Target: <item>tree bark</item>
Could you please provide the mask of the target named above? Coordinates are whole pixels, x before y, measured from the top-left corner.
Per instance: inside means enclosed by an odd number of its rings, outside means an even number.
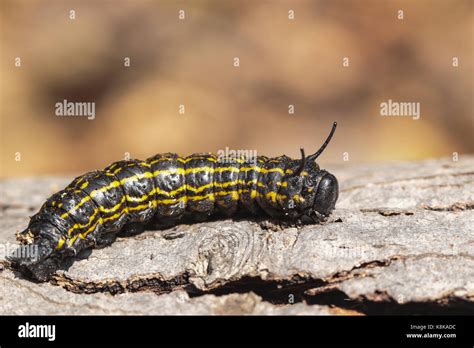
[[[51,282],[43,284],[34,283],[9,269],[4,254],[15,245],[15,232],[24,228],[48,195],[65,186],[72,178],[45,178],[3,179],[0,184],[0,209],[2,216],[0,238],[4,251],[1,257],[3,270],[0,274],[0,311],[4,314],[175,314],[379,314],[474,313],[474,156],[463,156],[456,162],[446,159],[362,165],[354,166],[348,164],[329,168],[340,180],[340,198],[330,219],[324,224],[288,228],[277,231],[262,228],[257,222],[226,220],[179,226],[164,231],[147,231],[136,236],[119,238],[109,247],[84,253],[67,269],[57,272]]]

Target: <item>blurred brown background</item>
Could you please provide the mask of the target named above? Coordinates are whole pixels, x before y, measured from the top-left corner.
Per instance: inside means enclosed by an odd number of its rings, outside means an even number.
[[[155,153],[172,151],[186,155],[194,152],[224,149],[257,149],[258,153],[273,156],[284,154],[298,158],[300,145],[310,152],[318,148],[328,133],[333,120],[340,122],[335,138],[320,161],[327,165],[343,162],[343,152],[349,152],[349,163],[448,156],[474,152],[473,85],[473,0],[393,1],[362,0],[330,1],[145,1],[141,0],[97,1],[1,1],[1,176],[77,173],[101,168],[129,153],[136,158],[146,158]],[[421,102],[421,119],[416,121],[409,117],[380,117],[380,103],[388,100]],[[64,101],[92,101],[96,103],[96,118],[91,121],[84,117],[56,117],[55,103]],[[240,68],[233,67],[233,57],[240,57]],[[452,67],[452,57],[459,57],[459,68]],[[288,115],[289,104],[295,104],[295,115]],[[69,20],[69,10],[76,10],[76,20]],[[288,20],[288,10],[295,10],[295,20]],[[131,57],[131,67],[124,67],[124,57]],[[350,67],[343,67],[342,57],[349,57]],[[185,11],[185,20],[178,20],[179,9]],[[15,57],[21,57],[21,68],[15,67]],[[185,104],[185,115],[178,112],[179,104]],[[399,9],[404,10],[404,20],[397,19]]]

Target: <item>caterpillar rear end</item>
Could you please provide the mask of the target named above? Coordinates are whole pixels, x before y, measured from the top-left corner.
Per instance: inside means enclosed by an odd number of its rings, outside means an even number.
[[[318,151],[308,157],[301,148],[301,159],[292,159],[284,155],[276,158],[260,156],[251,160],[243,158],[226,158],[225,162],[210,153],[194,154],[185,158],[169,153],[156,155],[144,161],[134,160],[115,162],[102,171],[90,172],[76,178],[64,189],[52,195],[32,218],[27,228],[16,236],[24,246],[10,258],[12,265],[33,278],[43,281],[48,280],[66,258],[71,258],[84,249],[109,245],[114,241],[117,233],[149,224],[160,227],[172,226],[184,221],[203,221],[212,216],[229,217],[242,212],[250,216],[262,216],[292,223],[319,223],[333,211],[338,197],[338,183],[335,176],[319,167],[315,161],[331,140],[336,128],[335,122],[330,134]]]

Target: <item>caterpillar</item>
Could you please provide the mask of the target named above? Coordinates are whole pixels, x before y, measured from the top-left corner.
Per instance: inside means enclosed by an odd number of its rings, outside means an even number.
[[[338,182],[335,176],[319,167],[315,161],[328,145],[336,129],[335,121],[327,138],[315,153],[309,156],[301,149],[301,159],[292,159],[284,155],[274,158],[259,156],[251,161],[236,156],[223,161],[209,153],[198,153],[184,158],[172,153],[159,154],[144,160],[124,160],[113,163],[101,171],[93,171],[77,177],[64,189],[50,196],[36,214],[32,216],[26,229],[16,235],[23,246],[34,247],[36,252],[26,253],[20,252],[10,257],[11,264],[25,274],[41,281],[47,281],[66,258],[71,258],[84,249],[109,245],[116,237],[117,233],[127,230],[132,231],[149,223],[159,228],[172,226],[188,219],[195,221],[204,221],[212,215],[229,217],[241,212],[255,216],[264,216],[281,221],[288,221],[302,224],[319,222],[329,215],[334,208],[338,197]]]

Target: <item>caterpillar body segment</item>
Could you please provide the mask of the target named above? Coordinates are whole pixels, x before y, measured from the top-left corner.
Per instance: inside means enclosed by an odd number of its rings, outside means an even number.
[[[302,149],[302,159],[292,159],[286,156],[271,158],[260,156],[251,160],[243,158],[228,158],[221,160],[209,153],[198,153],[184,158],[172,153],[158,154],[143,161],[139,160],[118,161],[99,171],[90,172],[76,178],[64,189],[52,195],[31,219],[27,228],[17,238],[24,244],[37,249],[38,253],[11,257],[12,265],[39,280],[48,280],[64,259],[74,255],[87,248],[104,246],[112,243],[118,232],[137,225],[171,226],[183,221],[203,221],[213,215],[228,217],[242,212],[256,216],[265,216],[283,220],[306,223],[318,222],[332,212],[338,197],[338,183],[333,175],[319,168],[315,160],[327,145],[335,130],[335,123],[327,140],[315,154],[306,157]]]

